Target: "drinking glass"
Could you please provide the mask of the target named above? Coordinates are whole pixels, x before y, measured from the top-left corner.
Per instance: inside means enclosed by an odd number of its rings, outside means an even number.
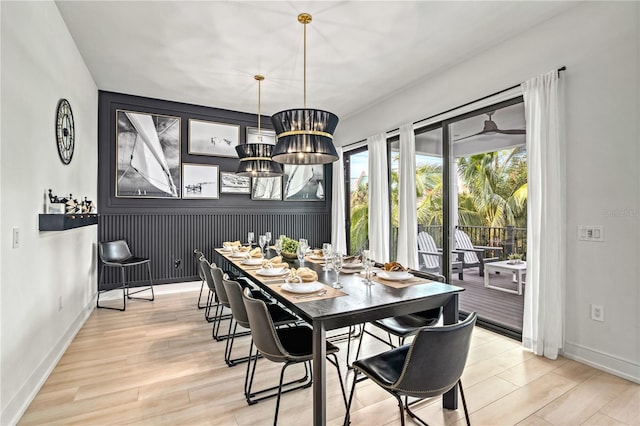
[[[255,237],[254,232],[248,232],[248,236],[247,238],[249,246],[251,246],[253,241]]]
[[[271,232],[268,231],[266,232],[265,233],[266,240],[267,250],[270,244],[271,240],[272,237]]]
[[[282,248],[282,241],[283,240],[279,239],[275,242],[275,249],[278,256],[281,256]]]
[[[264,247],[266,243],[266,236],[264,235],[260,235],[258,241],[261,248],[261,252],[263,255],[264,257]]]
[[[371,269],[375,264],[374,256],[375,256],[374,252],[370,250],[363,250],[362,262],[363,262],[365,270],[365,279],[362,281],[367,285],[372,285],[373,283],[370,278]]]
[[[344,262],[342,253],[337,252],[333,254],[332,263],[333,261],[333,266],[336,272],[336,282],[333,283],[332,287],[338,289],[342,288],[343,287],[341,283],[340,284],[340,279],[339,277],[343,266],[343,262]]]
[[[331,256],[332,250],[332,245],[329,243],[323,243],[322,249],[322,253],[324,258],[325,264],[323,267],[323,271],[327,271],[330,270],[329,263],[329,257]]]
[[[296,252],[298,260],[299,260],[299,264],[302,265],[304,264],[304,259],[306,252],[307,247],[305,244],[299,243],[297,248],[297,252]]]

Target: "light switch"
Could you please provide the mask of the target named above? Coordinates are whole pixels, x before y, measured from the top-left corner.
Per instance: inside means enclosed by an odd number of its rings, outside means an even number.
[[[12,236],[13,234],[12,241],[12,248],[19,248],[20,237],[19,232],[20,234],[19,228],[15,227],[12,230]]]

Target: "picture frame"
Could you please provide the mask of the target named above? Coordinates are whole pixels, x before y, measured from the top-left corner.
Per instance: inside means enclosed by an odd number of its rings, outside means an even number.
[[[275,177],[256,177],[252,178],[251,191],[251,200],[270,201],[278,201],[282,200],[282,176]]]
[[[182,166],[182,186],[183,199],[219,199],[219,165],[214,165],[202,164],[184,163]]]
[[[188,153],[195,155],[238,158],[235,148],[239,143],[240,139],[240,125],[215,122],[196,119],[189,119]]]
[[[220,172],[220,193],[239,194],[251,194],[251,181],[250,177],[246,176],[241,176],[236,173],[232,172]]]
[[[115,197],[142,198],[158,198],[181,199],[181,118],[179,117],[117,109],[116,114],[116,168]]]
[[[274,130],[270,129],[260,128],[260,139],[258,136],[258,128],[254,127],[246,127],[246,143],[262,143],[266,144],[275,145],[276,141],[276,134]]]
[[[294,165],[284,164],[283,188],[282,192],[284,201],[323,201],[325,197],[324,165]]]

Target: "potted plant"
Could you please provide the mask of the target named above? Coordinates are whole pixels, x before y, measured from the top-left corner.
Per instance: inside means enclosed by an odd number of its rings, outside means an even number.
[[[297,259],[297,254],[296,254],[298,246],[298,241],[289,238],[285,236],[282,240],[282,257],[289,259]]]
[[[512,253],[508,255],[508,263],[511,264],[518,264],[523,263],[522,256],[522,254],[516,253]]]

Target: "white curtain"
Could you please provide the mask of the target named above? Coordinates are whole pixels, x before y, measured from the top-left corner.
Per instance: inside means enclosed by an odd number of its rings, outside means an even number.
[[[332,164],[332,227],[331,240],[332,248],[336,251],[344,254],[348,253],[346,242],[345,210],[344,201],[345,201],[344,186],[344,174],[343,151],[341,147],[336,147],[339,159]]]
[[[385,133],[381,133],[368,138],[367,141],[369,156],[368,169],[368,188],[369,194],[368,213],[369,249],[374,251],[375,259],[379,262],[389,262],[389,192],[387,161],[387,146]]]
[[[528,156],[528,215],[527,238],[527,270],[523,326],[523,346],[537,354],[555,360],[563,341],[564,289],[566,273],[565,266],[565,172],[562,109],[562,95],[557,70],[548,73],[522,83],[525,107],[527,152]]]
[[[415,135],[412,122],[400,127],[399,145],[400,149],[398,174],[399,178],[399,189],[398,194],[399,212],[399,216],[398,220],[399,224],[397,250],[397,261],[406,266],[413,269],[418,269],[417,236],[417,219],[416,190],[415,179],[416,175],[415,150]]]

